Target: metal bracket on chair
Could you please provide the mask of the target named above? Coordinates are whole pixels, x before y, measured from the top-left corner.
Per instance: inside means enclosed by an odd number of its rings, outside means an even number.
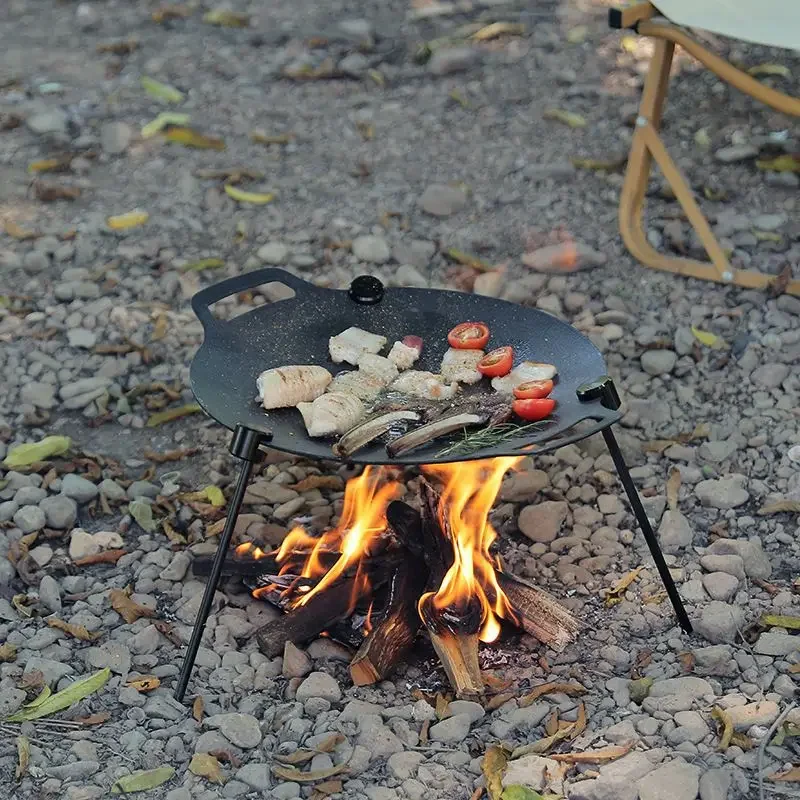
[[[600,399],[602,407],[612,410],[618,410],[621,406],[621,400],[612,379],[607,374],[593,381],[580,385],[576,391],[578,398],[581,402],[587,402]]]

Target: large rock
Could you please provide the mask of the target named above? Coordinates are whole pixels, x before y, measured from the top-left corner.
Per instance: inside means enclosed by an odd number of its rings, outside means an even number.
[[[429,731],[429,735],[432,740],[445,743],[456,744],[464,740],[468,734],[472,723],[472,716],[466,712],[447,718],[432,726]]]
[[[701,777],[699,783],[699,794],[700,800],[728,800],[730,791],[733,781],[733,777],[730,769],[720,768],[716,768],[707,771]]]
[[[462,190],[441,184],[431,184],[423,193],[419,201],[421,208],[428,214],[441,217],[449,216],[463,209],[467,203],[467,196]]]
[[[677,360],[677,354],[671,350],[654,349],[645,351],[641,356],[640,360],[643,371],[652,376],[657,376],[671,372],[675,365]]]
[[[539,791],[547,788],[550,777],[560,774],[559,762],[534,754],[530,754],[514,760],[509,761],[502,779],[502,785],[506,787],[516,785],[524,786]]]
[[[654,698],[676,695],[681,695],[696,699],[715,695],[710,683],[705,679],[693,676],[683,676],[675,678],[670,678],[654,682],[650,689],[649,697]]]
[[[584,780],[576,783],[568,788],[567,793],[568,800],[637,800],[638,794],[636,782],[655,770],[655,765],[643,752],[633,752],[618,760],[600,767],[600,777],[595,780]]]
[[[312,672],[299,686],[296,693],[296,699],[300,702],[304,702],[311,698],[322,698],[332,702],[336,702],[341,699],[341,689],[335,679],[326,673],[320,672]]]
[[[44,498],[39,504],[39,508],[45,513],[47,527],[62,530],[70,528],[74,525],[77,518],[78,508],[77,504],[75,500],[65,495],[55,495]]]
[[[800,651],[800,636],[796,636],[787,634],[770,631],[766,631],[761,633],[753,648],[756,654],[779,657],[787,656],[794,652]]]
[[[567,273],[594,268],[605,264],[607,260],[606,254],[593,249],[582,243],[567,242],[559,244],[549,245],[523,254],[521,261],[528,267],[540,273]],[[548,165],[548,169],[553,168]]]
[[[760,539],[754,537],[748,540],[740,539],[718,539],[709,546],[707,553],[714,555],[737,555],[741,558],[744,571],[748,578],[765,579],[771,575],[772,567],[769,558],[763,549]],[[729,571],[720,567],[716,567],[723,571]]]
[[[739,706],[733,706],[727,709],[727,713],[736,730],[745,731],[754,725],[769,726],[777,717],[780,710],[776,702],[769,700],[764,700]]]
[[[480,59],[481,55],[480,51],[471,47],[446,47],[436,49],[428,63],[428,69],[433,75],[443,76],[467,70]]]
[[[95,498],[99,492],[98,487],[93,483],[87,479],[77,475],[70,473],[63,476],[61,486],[61,493],[80,504],[87,503]]]
[[[520,531],[533,542],[546,543],[552,542],[557,536],[568,514],[568,505],[566,501],[547,501],[534,505],[530,505],[523,508],[519,515],[518,524]]]
[[[744,486],[747,480],[744,475],[736,474],[715,480],[707,480],[699,482],[695,487],[695,494],[703,506],[724,510],[735,508],[742,505],[748,501],[750,496]]]
[[[751,373],[750,378],[751,382],[766,388],[776,388],[782,384],[790,374],[790,368],[787,364],[775,363],[768,363],[757,368]]]
[[[637,785],[640,800],[696,800],[699,787],[700,768],[695,765],[676,760],[660,767],[638,781]]]
[[[658,532],[660,544],[664,553],[673,554],[691,545],[693,538],[693,531],[687,519],[679,510],[668,510],[664,512]]]
[[[378,264],[383,264],[389,261],[391,257],[391,250],[389,245],[383,237],[370,235],[356,237],[352,243],[352,251],[354,256],[359,260]]]
[[[209,727],[217,729],[232,743],[238,747],[250,749],[256,747],[261,743],[262,735],[258,720],[252,715],[235,712],[213,715],[206,718],[206,723]]]
[[[717,600],[710,602],[702,609],[700,618],[694,621],[695,632],[713,644],[731,643],[735,641],[738,632],[744,625],[744,613],[742,609]]]
[[[735,577],[729,574],[722,572],[713,572],[702,576],[702,581],[706,591],[712,599],[722,601],[728,601],[732,599],[738,590],[739,580]]]
[[[501,500],[515,502],[531,502],[537,494],[550,485],[549,475],[544,470],[533,469],[511,473],[503,483],[499,495]]]

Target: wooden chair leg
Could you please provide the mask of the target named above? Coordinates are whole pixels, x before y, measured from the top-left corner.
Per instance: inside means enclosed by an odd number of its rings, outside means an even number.
[[[747,288],[766,289],[775,278],[756,271],[733,269],[712,231],[687,182],[670,156],[658,134],[669,81],[669,72],[674,52],[674,42],[656,39],[654,53],[645,82],[620,200],[619,215],[620,232],[627,249],[639,261],[649,267],[690,277],[722,283],[731,283]],[[643,223],[645,197],[654,159],[669,183],[710,258],[710,262],[664,255],[653,248],[647,239]],[[792,280],[786,288],[787,293],[800,296],[800,280]]]

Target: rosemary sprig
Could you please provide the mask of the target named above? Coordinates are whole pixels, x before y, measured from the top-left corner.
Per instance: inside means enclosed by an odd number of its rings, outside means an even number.
[[[545,425],[547,421],[540,421],[521,426],[510,423],[505,423],[480,429],[471,433],[465,432],[462,439],[442,449],[436,455],[437,459],[453,456],[469,455],[480,450],[497,446],[515,438],[540,431]]]

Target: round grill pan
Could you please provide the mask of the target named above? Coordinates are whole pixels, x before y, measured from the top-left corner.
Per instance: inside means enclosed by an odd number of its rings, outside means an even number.
[[[580,401],[577,394],[578,387],[606,375],[606,368],[601,354],[588,339],[565,322],[542,311],[483,296],[443,290],[383,287],[375,278],[356,278],[350,291],[319,288],[281,269],[262,269],[231,278],[196,293],[191,304],[204,329],[204,340],[190,367],[191,388],[199,404],[207,414],[232,431],[238,425],[265,434],[266,443],[273,448],[314,459],[336,460],[331,448],[335,440],[309,438],[297,409],[264,410],[256,399],[256,376],[265,369],[295,364],[319,364],[334,373],[354,367],[329,361],[328,339],[352,325],[388,338],[389,344],[407,335],[419,335],[424,341],[422,356],[413,368],[437,373],[447,347],[447,333],[462,321],[484,321],[492,331],[489,347],[514,346],[516,364],[524,359],[555,364],[559,372],[553,395],[558,404],[552,418],[536,433],[464,456],[441,458],[436,454],[463,434],[445,437],[395,459],[389,458],[382,442],[376,442],[350,457],[348,462],[360,464],[423,464],[545,452],[586,437],[616,422],[622,414],[601,404],[600,399]],[[258,307],[229,321],[218,320],[209,307],[223,298],[271,282],[284,283],[296,293],[294,297]],[[586,419],[593,422],[577,431],[570,429]]]

